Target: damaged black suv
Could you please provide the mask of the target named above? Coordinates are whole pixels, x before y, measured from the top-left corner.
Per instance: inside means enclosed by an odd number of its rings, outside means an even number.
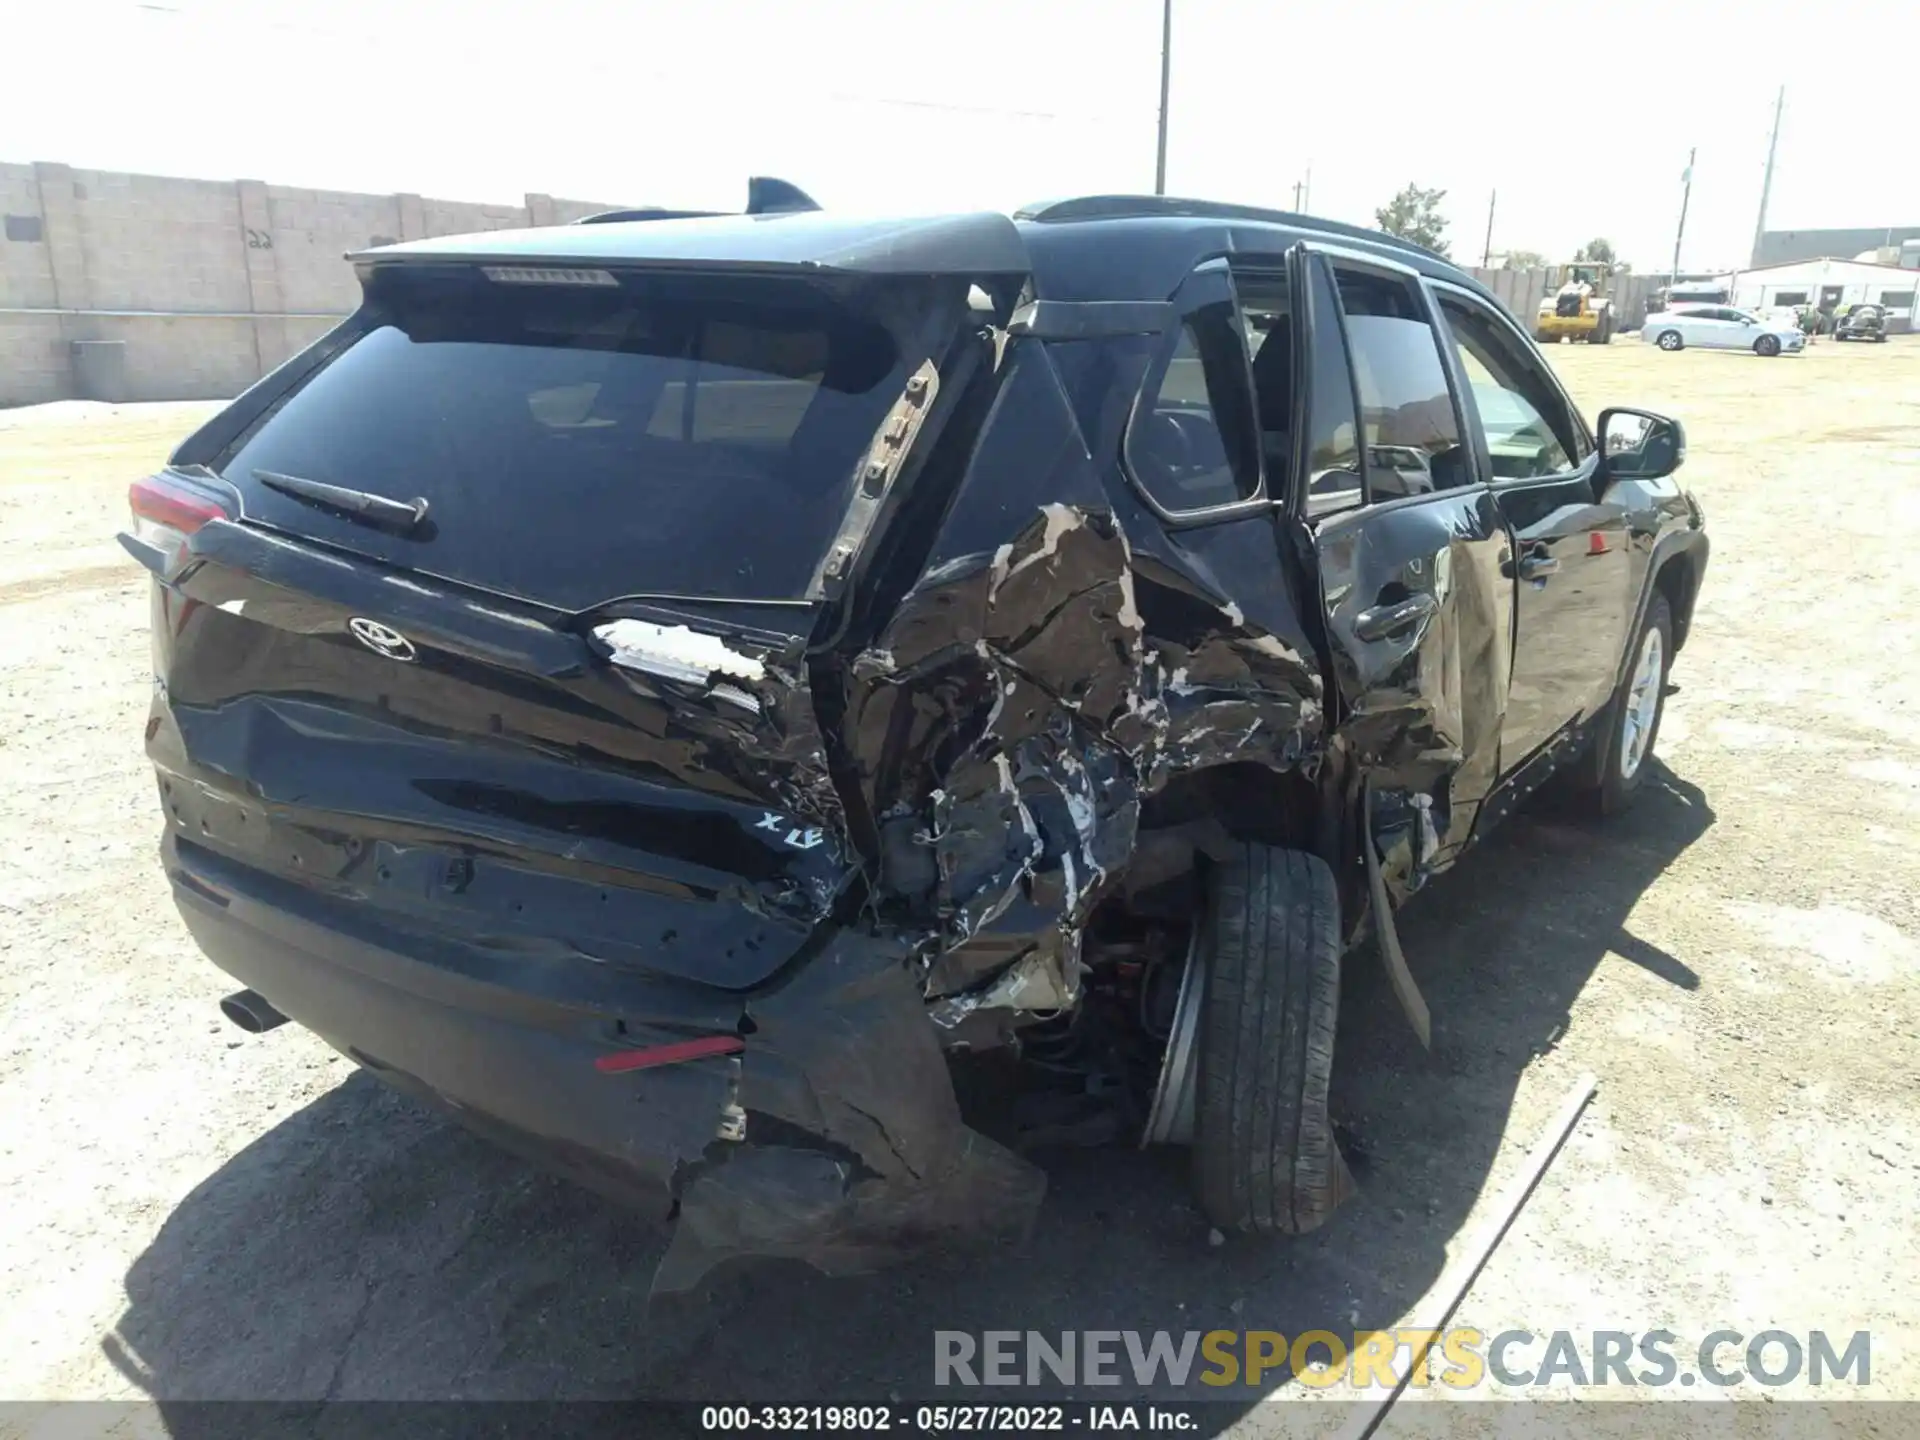
[[[365,302],[350,320],[237,399],[132,490],[127,548],[152,571],[156,694],[145,734],[167,820],[162,859],[193,938],[243,989],[224,1008],[252,1031],[295,1018],[388,1082],[585,1182],[679,1220],[658,1283],[681,1287],[725,1254],[785,1255],[847,1270],[914,1242],[1026,1228],[1044,1185],[1017,1142],[1038,1132],[1190,1146],[1201,1207],[1221,1228],[1300,1232],[1323,1221],[1351,1185],[1327,1113],[1342,956],[1369,919],[1398,998],[1424,1037],[1428,1015],[1394,938],[1392,911],[1555,772],[1615,808],[1641,783],[1708,554],[1699,508],[1669,478],[1685,454],[1680,426],[1647,412],[1606,410],[1592,432],[1524,332],[1485,289],[1435,255],[1386,236],[1294,214],[1120,196],[927,219],[844,219],[764,185],[746,215],[647,217],[412,242],[354,256]]]

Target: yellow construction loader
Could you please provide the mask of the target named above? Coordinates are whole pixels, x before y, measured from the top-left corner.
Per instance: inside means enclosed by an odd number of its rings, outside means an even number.
[[[1539,305],[1534,334],[1540,344],[1556,343],[1563,337],[1592,344],[1608,344],[1618,325],[1608,287],[1612,266],[1597,262],[1574,262],[1559,267],[1556,283]]]

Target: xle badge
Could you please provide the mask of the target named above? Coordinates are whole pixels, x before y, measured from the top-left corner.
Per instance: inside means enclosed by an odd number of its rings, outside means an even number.
[[[809,850],[823,843],[823,832],[818,829],[802,829],[790,827],[786,818],[773,812],[764,812],[755,829],[779,834],[784,830],[783,843],[800,850]]]

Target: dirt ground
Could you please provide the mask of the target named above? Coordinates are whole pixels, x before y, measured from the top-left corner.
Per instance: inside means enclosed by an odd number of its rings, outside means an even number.
[[[1334,1329],[1388,1326],[1415,1309],[1583,1070],[1599,1076],[1598,1098],[1456,1318],[1484,1330],[1671,1330],[1689,1344],[1712,1330],[1872,1331],[1870,1396],[1920,1400],[1920,622],[1913,595],[1920,526],[1920,337],[1878,346],[1818,345],[1802,359],[1658,352],[1633,340],[1552,352],[1584,407],[1638,403],[1682,416],[1714,549],[1690,644],[1678,659],[1654,784],[1635,813],[1603,827],[1536,806],[1419,899],[1403,918],[1403,940],[1437,1018],[1431,1057],[1409,1045],[1369,952],[1349,962],[1338,1106],[1363,1149],[1362,1194],[1321,1234],[1210,1247],[1177,1156],[1095,1151],[1047,1157],[1053,1187],[1030,1248],[983,1261],[936,1256],[875,1277],[834,1280],[779,1266],[732,1273],[699,1298],[649,1310],[645,1294],[660,1240],[639,1222],[395,1099],[299,1028],[244,1038],[214,1008],[230,985],[186,940],[154,859],[160,818],[140,742],[149,686],[146,579],[114,544],[128,482],[211,407],[54,405],[0,416],[0,1398],[687,1397],[711,1400],[927,1396],[935,1329]]]

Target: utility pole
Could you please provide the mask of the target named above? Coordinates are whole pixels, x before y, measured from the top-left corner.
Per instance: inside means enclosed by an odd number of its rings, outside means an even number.
[[[1312,170],[1310,162],[1306,169],[1302,199],[1301,203],[1303,208],[1311,206],[1311,186]]]
[[[1497,190],[1490,193],[1490,198],[1486,234],[1483,250],[1482,269],[1490,268],[1491,240],[1493,231],[1495,208],[1497,201]]]
[[[1155,195],[1166,194],[1166,169],[1170,80],[1170,57],[1172,10],[1172,0],[1163,0],[1163,26],[1156,167]]]
[[[1293,211],[1301,214],[1302,200],[1302,182],[1296,181],[1293,187]]]
[[[1770,140],[1752,252],[1750,259],[1750,268],[1758,266],[1774,170],[1775,156],[1784,102],[1784,84],[1778,91],[1773,127]]]
[[[1677,283],[1682,242],[1690,197],[1692,171],[1698,147],[1690,149],[1688,165],[1683,175],[1683,199],[1676,233],[1672,269],[1670,273],[1670,287]]]

